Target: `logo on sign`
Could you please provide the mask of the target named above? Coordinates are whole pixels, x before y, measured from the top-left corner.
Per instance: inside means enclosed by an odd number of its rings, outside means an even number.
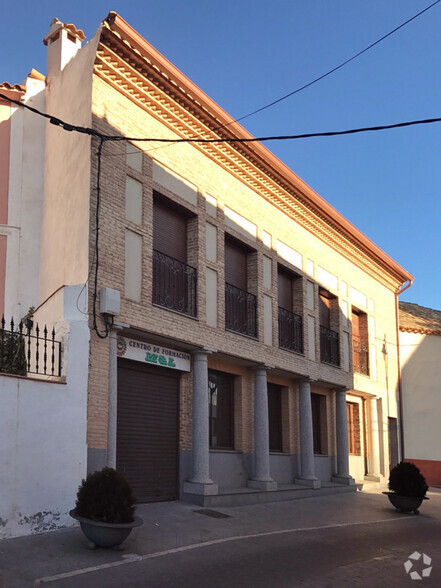
[[[118,337],[117,342],[117,356],[122,357],[124,356],[126,352],[127,346],[125,339],[121,337]]]

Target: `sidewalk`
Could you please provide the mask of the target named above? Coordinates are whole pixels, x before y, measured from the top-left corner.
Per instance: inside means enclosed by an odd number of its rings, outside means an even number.
[[[36,580],[40,580],[39,585],[56,585],[49,578],[59,574],[121,561],[181,547],[225,538],[273,532],[288,529],[301,529],[358,524],[369,524],[399,517],[416,515],[401,515],[393,510],[387,498],[381,494],[381,488],[367,492],[340,494],[283,502],[225,508],[205,509],[182,502],[148,504],[139,506],[136,513],[144,519],[144,526],[134,529],[124,544],[124,549],[89,550],[79,527],[70,528],[31,536],[0,541],[0,587],[17,588],[34,586]],[[423,503],[421,515],[441,519],[441,491],[429,491],[430,500]],[[78,578],[78,586],[87,586],[84,575]]]

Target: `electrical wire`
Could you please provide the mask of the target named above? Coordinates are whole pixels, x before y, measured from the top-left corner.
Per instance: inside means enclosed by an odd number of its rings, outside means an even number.
[[[36,109],[0,93],[0,97],[18,105],[46,118],[48,118],[50,123],[60,127],[67,131],[74,131],[96,137],[103,141],[125,141],[169,143],[243,143],[264,142],[274,140],[291,140],[308,138],[338,136],[408,127],[417,125],[430,124],[441,122],[441,117],[428,118],[389,124],[366,127],[360,127],[338,131],[332,131],[286,135],[263,136],[259,137],[241,138],[233,137],[209,139],[199,138],[182,138],[172,139],[148,137],[128,137],[120,135],[106,135],[92,128],[73,125],[51,115],[41,112]]]
[[[100,201],[101,191],[100,187],[101,171],[101,159],[102,151],[105,140],[103,137],[100,137],[97,153],[97,173],[96,196],[95,228],[95,261],[94,284],[93,301],[92,305],[93,321],[93,328],[99,338],[104,339],[108,337],[109,333],[109,329],[107,321],[105,321],[105,332],[101,334],[97,324],[97,311],[96,313],[97,295],[98,274],[99,266],[99,221]]]
[[[213,129],[214,133],[233,124],[244,120],[277,104],[317,83],[342,68],[362,55],[401,29],[439,3],[441,0],[436,0],[436,1],[407,20],[365,48],[343,62],[319,76],[311,81],[281,97],[261,107],[230,122]],[[166,147],[162,145],[147,150],[146,153],[150,153]],[[201,133],[195,136],[200,137],[204,133]]]
[[[132,138],[119,135],[106,135],[94,129],[71,124],[49,114],[43,112],[0,93],[0,97],[10,102],[18,105],[48,119],[50,123],[60,127],[64,130],[72,132],[73,131],[88,135],[99,140],[97,155],[96,207],[95,216],[95,245],[94,249],[95,263],[93,301],[92,305],[93,323],[93,329],[99,338],[103,339],[109,337],[109,324],[105,320],[105,331],[101,332],[98,327],[96,310],[99,263],[99,217],[101,193],[101,163],[103,146],[106,141],[127,141],[173,143],[240,143],[261,142],[271,140],[280,140],[343,135],[405,127],[409,126],[441,122],[441,118],[436,118],[417,120],[385,125],[380,125],[373,127],[363,127],[341,131],[334,131],[293,135],[271,136],[245,139],[235,138],[204,139],[200,138],[186,139],[138,138]]]
[[[394,29],[351,57],[325,73],[319,76],[310,82],[267,104],[247,114],[242,116],[223,126],[226,127],[236,122],[242,121],[277,104],[298,93],[308,88],[332,74],[359,57],[389,37],[426,12],[439,3],[441,0],[436,0],[436,1],[395,28]]]

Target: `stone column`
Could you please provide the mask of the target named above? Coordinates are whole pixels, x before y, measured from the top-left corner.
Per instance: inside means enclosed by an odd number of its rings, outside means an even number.
[[[119,331],[121,331],[122,326],[114,325],[110,328],[109,339],[109,377],[108,400],[108,432],[107,467],[116,468],[116,456],[117,434],[117,387],[118,383],[117,378],[117,339]]]
[[[193,352],[193,467],[193,474],[189,481],[184,483],[184,492],[189,494],[208,495],[218,494],[218,486],[210,479],[209,472],[209,414],[208,381],[208,355],[213,351],[204,349]]]
[[[321,481],[315,476],[314,455],[313,432],[311,394],[310,385],[312,380],[301,380],[299,383],[299,405],[300,445],[301,453],[300,457],[301,469],[301,475],[295,479],[295,483],[311,487],[316,489],[321,487]]]
[[[379,431],[377,400],[376,396],[369,399],[370,427],[370,448],[368,464],[369,472],[365,478],[374,481],[381,481],[380,464],[380,454]]]
[[[355,486],[355,481],[349,473],[349,454],[348,431],[347,415],[346,394],[346,389],[338,389],[336,392],[336,427],[337,449],[337,473],[333,476],[332,481],[338,483]]]
[[[254,368],[255,374],[254,418],[254,428],[255,450],[254,455],[255,469],[253,478],[248,481],[248,486],[254,488],[266,490],[277,490],[277,483],[270,477],[269,466],[269,434],[268,411],[267,371],[271,366],[264,365]]]

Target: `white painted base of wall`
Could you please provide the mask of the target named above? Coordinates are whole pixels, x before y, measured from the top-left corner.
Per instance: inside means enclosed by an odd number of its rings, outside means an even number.
[[[63,333],[63,361],[67,366],[66,383],[39,381],[23,377],[15,377],[0,373],[0,539],[41,532],[75,524],[68,514],[69,510],[74,507],[77,489],[86,474],[87,377],[88,371],[89,333],[87,318],[76,311],[77,317],[72,317],[72,307],[69,314],[65,306],[68,299],[75,305],[76,296],[67,296],[64,292],[64,316],[79,319],[57,323],[57,330]]]

